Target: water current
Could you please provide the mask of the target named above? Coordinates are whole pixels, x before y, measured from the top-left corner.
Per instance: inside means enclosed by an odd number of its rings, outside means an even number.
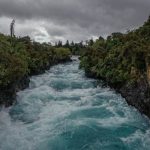
[[[0,108],[0,150],[150,150],[150,121],[146,117],[141,115],[137,110],[132,107],[128,106],[123,98],[113,90],[108,87],[104,87],[102,82],[92,79],[87,78],[82,70],[78,69],[79,61],[76,57],[73,62],[58,65],[53,67],[45,73],[41,75],[31,77],[30,86],[17,94],[17,103],[9,108]]]

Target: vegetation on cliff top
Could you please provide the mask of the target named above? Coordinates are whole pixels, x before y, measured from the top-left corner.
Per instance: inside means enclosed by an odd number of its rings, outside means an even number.
[[[40,73],[42,71],[46,69],[52,65],[57,63],[61,61],[68,60],[70,57],[70,50],[66,48],[56,48],[50,45],[50,44],[45,43],[39,44],[41,43],[31,41],[30,37],[26,37],[18,38],[14,36],[8,36],[1,34],[0,35],[0,87],[1,89],[9,87],[17,81],[18,81],[25,76],[32,74]]]
[[[147,74],[150,62],[150,16],[148,20],[148,21],[144,23],[144,25],[138,29],[131,31],[128,32],[124,34],[122,33],[113,33],[105,39],[101,37],[87,46],[86,47],[83,51],[80,58],[81,60],[80,67],[85,69],[86,73],[92,75],[96,76],[97,78],[101,78],[105,80],[110,84],[112,84],[115,86],[120,87],[125,84],[132,84],[143,78],[147,79],[148,74]]]

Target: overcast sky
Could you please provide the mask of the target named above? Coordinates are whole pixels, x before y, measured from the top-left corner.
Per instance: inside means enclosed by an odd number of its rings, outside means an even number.
[[[64,41],[67,39],[77,41],[84,40],[88,39],[92,37],[94,38],[100,36],[106,36],[111,33],[117,31],[124,32],[131,29],[135,28],[143,24],[150,14],[150,0],[0,0],[0,32],[8,34],[9,32],[9,25],[12,19],[15,19],[16,21],[15,31],[17,36],[21,36],[28,35],[33,39],[40,41],[52,42],[60,40]]]

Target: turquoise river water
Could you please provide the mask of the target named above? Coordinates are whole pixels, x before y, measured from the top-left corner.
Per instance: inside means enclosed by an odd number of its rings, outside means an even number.
[[[78,69],[79,61],[77,60],[70,63],[58,65],[53,67],[44,74],[32,77],[29,88],[18,93],[18,103],[9,108],[0,108],[0,150],[150,150],[150,121],[146,117],[141,115],[137,110],[132,107],[128,106],[124,99],[120,95],[115,93],[114,91],[107,87],[102,86],[102,83],[97,81],[97,80],[86,78],[83,71]]]

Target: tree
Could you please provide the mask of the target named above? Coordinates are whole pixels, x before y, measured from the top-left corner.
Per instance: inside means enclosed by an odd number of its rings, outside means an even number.
[[[104,39],[101,35],[99,38],[100,41],[104,41]]]
[[[70,45],[68,40],[67,39],[65,46],[66,48],[70,48]]]
[[[15,20],[13,19],[10,25],[10,36],[13,37],[15,36],[14,32]]]
[[[90,39],[89,42],[89,46],[92,46],[94,43],[93,39]]]
[[[73,41],[72,41],[70,45],[71,47],[75,47],[73,46],[75,45]]]
[[[84,46],[83,45],[83,41],[82,41],[78,44],[79,46],[79,48],[83,48]]]
[[[58,47],[62,47],[62,41],[58,41],[57,46]]]

